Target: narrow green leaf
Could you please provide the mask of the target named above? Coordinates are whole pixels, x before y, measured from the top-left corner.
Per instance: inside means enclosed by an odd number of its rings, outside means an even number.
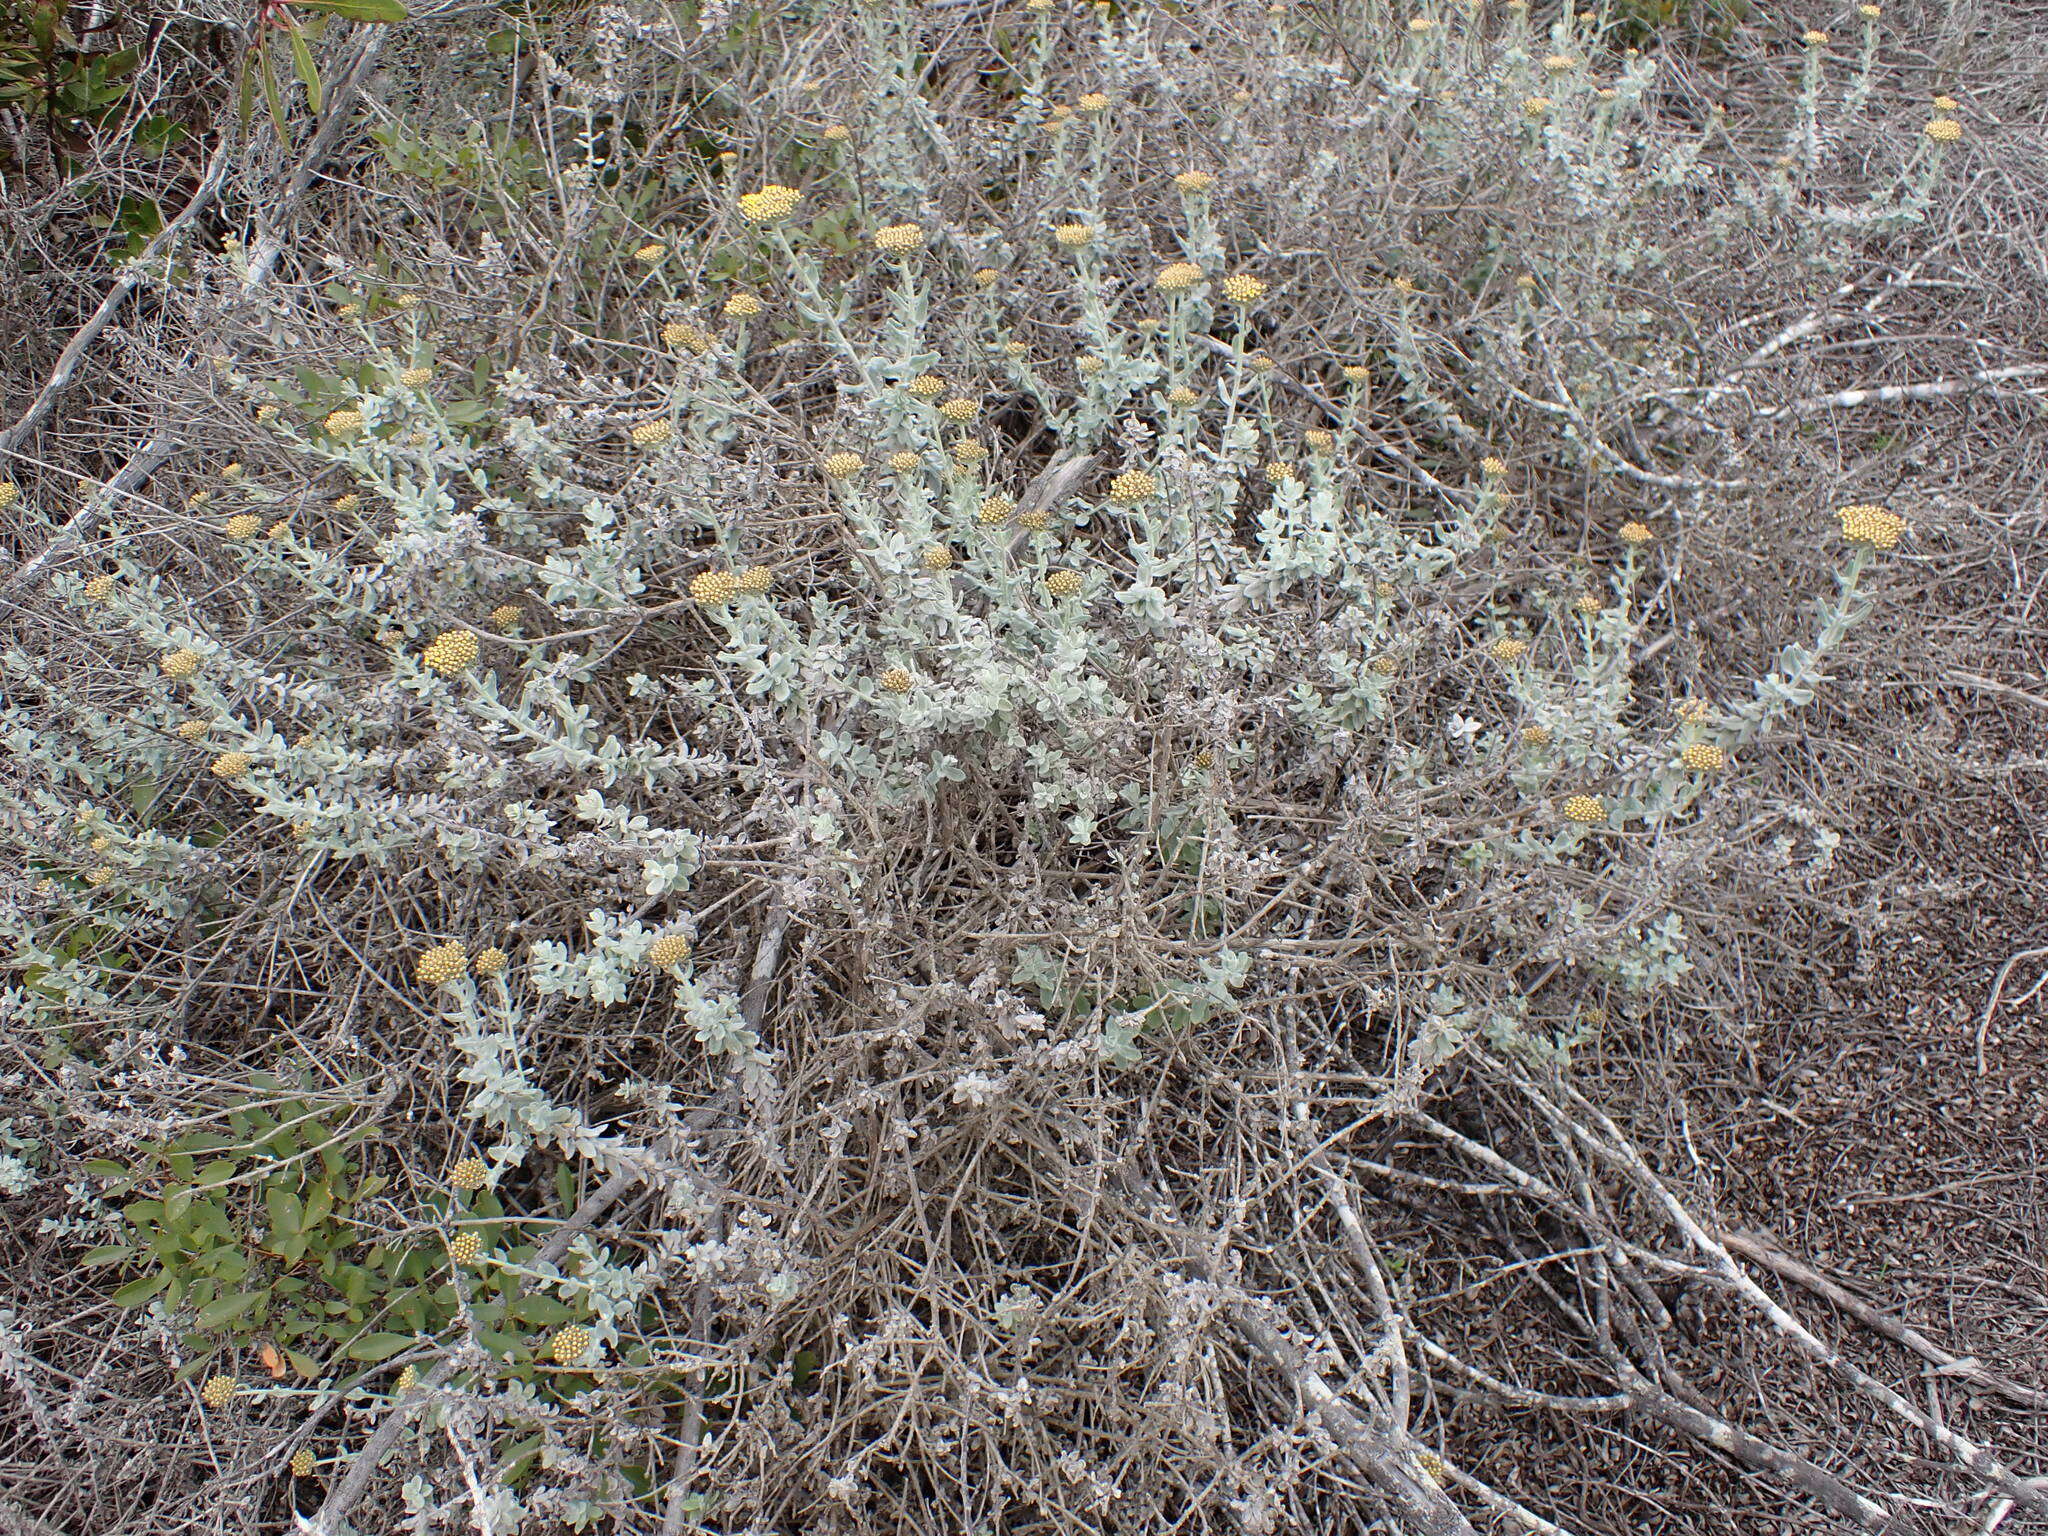
[[[413,1342],[411,1336],[393,1333],[371,1333],[358,1338],[349,1344],[347,1352],[352,1359],[368,1363],[381,1362],[409,1347]]]
[[[202,1308],[197,1315],[197,1322],[202,1329],[215,1329],[236,1319],[267,1298],[268,1290],[253,1290],[233,1294],[219,1299]]]
[[[405,20],[408,12],[400,0],[290,0],[298,8],[333,14],[352,21],[381,24],[391,24]]]
[[[290,29],[288,36],[295,71],[306,91],[310,109],[317,114],[322,110],[323,97],[320,77],[302,32],[295,26]]]
[[[110,1298],[116,1305],[124,1307],[137,1307],[149,1300],[166,1285],[170,1277],[168,1271],[159,1271],[157,1274],[132,1282],[117,1289]]]

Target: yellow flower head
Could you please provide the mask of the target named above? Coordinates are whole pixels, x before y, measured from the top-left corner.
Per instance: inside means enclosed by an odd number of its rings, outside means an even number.
[[[865,462],[860,454],[849,451],[840,451],[826,456],[822,466],[826,475],[833,479],[845,479],[857,474],[864,468]]]
[[[262,526],[262,519],[254,514],[245,513],[230,518],[224,526],[223,531],[226,537],[232,540],[244,540],[254,537]]]
[[[1602,610],[1603,606],[1599,597],[1591,593],[1583,593],[1576,598],[1574,604],[1576,611],[1583,615],[1590,616],[1598,615]]]
[[[1435,25],[1433,19],[1422,16],[1417,16],[1410,19],[1407,25],[1408,30],[1412,35],[1421,36],[1432,30]]]
[[[971,398],[960,396],[955,396],[944,401],[938,408],[941,415],[954,422],[964,424],[973,420],[979,412],[979,402]]]
[[[0,481],[0,512],[10,508],[19,500],[21,494],[19,486],[10,481]]]
[[[1292,466],[1284,462],[1276,460],[1267,462],[1263,467],[1263,472],[1268,480],[1276,485],[1284,484],[1296,478]]]
[[[757,191],[741,195],[738,200],[738,209],[744,219],[756,224],[770,224],[787,218],[794,212],[803,195],[799,191],[780,184],[770,184]]]
[[[1202,269],[1193,263],[1177,261],[1161,268],[1155,277],[1154,284],[1160,291],[1171,294],[1184,292],[1201,282],[1205,276]]]
[[[285,537],[289,531],[289,524],[287,520],[279,519],[264,530],[265,538],[278,539]]]
[[[289,1464],[289,1470],[293,1476],[302,1479],[312,1476],[316,1468],[316,1455],[310,1448],[302,1447],[294,1453]]]
[[[748,566],[737,572],[736,587],[741,594],[757,596],[767,593],[773,586],[773,573],[767,566]]]
[[[1180,408],[1192,407],[1198,403],[1200,398],[1196,391],[1187,385],[1177,385],[1169,391],[1166,398],[1171,405]]]
[[[887,226],[877,231],[873,238],[876,249],[885,254],[899,256],[907,255],[920,249],[925,242],[925,234],[920,225],[906,222]]]
[[[1523,742],[1527,745],[1541,747],[1549,744],[1553,736],[1551,729],[1545,725],[1535,724],[1523,728],[1520,734]]]
[[[559,1330],[553,1337],[549,1346],[549,1352],[556,1365],[568,1365],[583,1356],[591,1345],[591,1335],[585,1327],[573,1324]]]
[[[753,293],[739,292],[728,297],[722,307],[722,312],[726,317],[736,319],[750,319],[761,315],[765,309],[763,301]]]
[[[405,369],[398,377],[401,385],[411,388],[423,386],[431,381],[436,374],[431,366],[418,366]]]
[[[1599,798],[1582,793],[1568,797],[1563,803],[1562,813],[1567,820],[1577,824],[1590,825],[1606,819],[1606,808]]]
[[[1727,764],[1727,754],[1723,748],[1715,744],[1704,742],[1695,742],[1686,746],[1680,754],[1683,767],[1698,772],[1710,772],[1722,770]]]
[[[1923,130],[1927,138],[1938,144],[1951,144],[1959,141],[1962,136],[1962,127],[1955,118],[1941,117],[1928,121]]]
[[[977,287],[985,289],[993,287],[1000,280],[1001,274],[999,270],[994,268],[985,267],[976,270],[972,275],[972,279]]]
[[[920,455],[913,451],[903,450],[890,455],[887,462],[889,468],[899,474],[908,474],[916,471],[922,463]]]
[[[360,411],[348,407],[330,412],[323,420],[323,429],[331,435],[341,435],[358,430],[363,426],[364,419]]]
[[[506,952],[496,946],[488,946],[477,953],[472,963],[472,970],[480,977],[492,977],[502,974],[509,966],[509,957]]]
[[[1044,579],[1044,587],[1050,596],[1063,599],[1078,596],[1083,589],[1083,579],[1079,573],[1065,568],[1051,571]]]
[[[1221,286],[1224,297],[1234,304],[1247,305],[1254,303],[1265,295],[1267,288],[1261,280],[1248,274],[1237,273],[1226,276]]]
[[[985,445],[972,438],[960,438],[951,445],[951,452],[956,461],[963,466],[971,466],[984,461],[989,453]]]
[[[1369,664],[1372,671],[1376,674],[1384,677],[1393,675],[1398,670],[1398,662],[1396,658],[1390,655],[1381,655],[1374,658]]]
[[[1146,500],[1158,492],[1158,480],[1150,472],[1140,469],[1133,469],[1122,472],[1112,479],[1108,498],[1117,505],[1130,506]]]
[[[201,663],[201,658],[197,653],[187,649],[182,649],[173,652],[162,658],[159,665],[165,675],[173,679],[184,679],[196,673]]]
[[[411,1391],[418,1381],[418,1372],[412,1364],[406,1364],[399,1372],[394,1383],[394,1392],[400,1396]]]
[[[1650,543],[1654,537],[1652,530],[1645,524],[1636,520],[1631,520],[1624,523],[1619,530],[1619,537],[1626,544],[1637,547]]]
[[[1405,295],[1412,294],[1417,291],[1415,281],[1403,274],[1394,276],[1390,281],[1390,286],[1398,293]]]
[[[665,934],[655,939],[648,947],[645,953],[646,962],[652,967],[658,969],[668,969],[680,964],[689,957],[691,950],[690,942],[685,936],[678,934]]]
[[[211,722],[203,719],[192,719],[179,723],[174,732],[179,738],[189,741],[196,740],[208,733],[211,728]]]
[[[1550,111],[1553,105],[1551,98],[1537,93],[1524,99],[1523,111],[1526,116],[1535,117],[1541,116]]]
[[[1945,114],[1951,114],[1959,111],[1959,103],[1952,97],[1945,94],[1934,97],[1932,105],[1936,111]]]
[[[1029,349],[1026,343],[1014,340],[1004,344],[1003,351],[1008,357],[1020,359],[1027,356]]]
[[[653,265],[663,260],[667,254],[667,247],[659,242],[648,242],[640,247],[633,253],[636,260],[644,264]]]
[[[1198,170],[1183,171],[1173,177],[1175,187],[1185,193],[1195,194],[1208,191],[1213,188],[1216,182],[1215,176],[1209,172]]]
[[[467,630],[448,630],[438,635],[422,653],[421,660],[424,666],[444,676],[452,676],[464,672],[474,665],[481,653],[477,635]]]
[[[461,942],[452,940],[429,948],[421,954],[416,964],[416,978],[423,984],[433,986],[451,982],[464,975],[468,968],[468,958],[465,946]]]
[[[729,602],[739,593],[738,579],[731,573],[722,569],[701,572],[690,581],[688,591],[693,601],[708,607],[719,606]]]
[[[265,424],[275,419],[279,411],[278,405],[273,402],[267,402],[257,407],[254,418],[258,424]]]
[[[360,507],[362,499],[358,494],[350,492],[336,498],[332,505],[336,512],[346,514],[354,511]]]
[[[1858,14],[1868,20],[1876,20],[1881,14],[1881,8],[1875,4],[1863,4],[1858,7]]]
[[[953,552],[944,545],[932,545],[926,547],[920,552],[919,561],[922,568],[929,572],[942,572],[950,569],[954,562]]]
[[[660,333],[662,341],[670,347],[684,348],[699,356],[709,351],[713,344],[711,336],[693,324],[678,319],[664,325]]]
[[[924,374],[913,379],[905,385],[905,390],[916,398],[927,401],[935,399],[945,392],[946,386],[943,380],[936,375]]]
[[[1491,656],[1502,663],[1512,663],[1520,660],[1528,654],[1530,647],[1528,641],[1520,638],[1503,636],[1492,642],[1488,649]]]
[[[821,135],[824,139],[831,142],[845,142],[852,137],[851,131],[845,124],[836,123],[826,126]]]
[[[879,687],[889,693],[904,694],[910,692],[914,686],[914,677],[907,669],[900,667],[891,667],[878,674],[877,681]]]
[[[1510,469],[1507,462],[1499,456],[1489,455],[1482,460],[1481,467],[1485,476],[1490,479],[1497,479],[1505,477]]]
[[[448,1252],[451,1261],[460,1265],[470,1265],[476,1263],[482,1254],[482,1240],[480,1234],[471,1229],[456,1234],[449,1243]]]
[[[515,628],[521,622],[522,610],[515,604],[507,603],[496,607],[489,613],[489,621],[493,628],[505,633]]]
[[[1829,40],[1829,35],[1824,31],[1817,29],[1809,29],[1803,35],[1803,42],[1810,47],[1816,47],[1824,46]]]
[[[457,1162],[450,1171],[448,1181],[451,1187],[459,1191],[473,1191],[484,1186],[488,1179],[488,1170],[484,1161],[477,1157],[468,1157]]]
[[[210,765],[210,771],[214,777],[229,780],[242,776],[253,766],[253,758],[250,754],[238,751],[229,751],[218,755]]]
[[[1246,359],[1247,365],[1252,368],[1254,372],[1262,375],[1272,372],[1277,365],[1274,359],[1269,355],[1263,352],[1256,352]]]
[[[116,589],[117,583],[113,575],[103,573],[92,578],[85,583],[83,590],[86,597],[96,601],[102,601],[111,597]]]
[[[1907,525],[1903,519],[1880,506],[1859,504],[1841,508],[1837,513],[1843,537],[1852,544],[1879,550],[1895,549]]]
[[[1015,500],[1008,495],[998,492],[989,495],[982,500],[978,512],[978,519],[982,524],[990,526],[1000,525],[1009,519],[1015,508]]]
[[[1306,446],[1318,453],[1330,452],[1335,446],[1335,435],[1323,428],[1311,428],[1304,432],[1303,439]]]
[[[237,1382],[231,1377],[219,1373],[208,1378],[201,1390],[201,1400],[206,1408],[214,1410],[224,1408],[233,1397],[237,1389]]]
[[[104,884],[113,878],[114,871],[110,868],[102,866],[89,871],[85,877],[87,885],[96,887]]]
[[[1091,355],[1083,355],[1075,359],[1075,366],[1077,373],[1083,376],[1092,376],[1102,373],[1107,365],[1103,358]]]
[[[1105,93],[1092,92],[1081,95],[1074,104],[1078,111],[1091,114],[1103,112],[1110,106],[1110,99]]]
[[[1026,510],[1018,515],[1019,526],[1030,531],[1041,531],[1049,527],[1051,522],[1051,511],[1044,507],[1035,507]]]
[[[629,438],[634,445],[645,448],[657,448],[671,441],[675,435],[673,424],[666,419],[641,422],[630,430]]]
[[[1093,227],[1084,223],[1074,222],[1057,225],[1054,231],[1056,240],[1061,247],[1071,249],[1083,248],[1092,244],[1097,234]]]

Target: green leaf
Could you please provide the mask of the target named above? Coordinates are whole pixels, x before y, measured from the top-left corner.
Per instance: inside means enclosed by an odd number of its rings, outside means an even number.
[[[275,1249],[300,1233],[302,1226],[303,1206],[295,1193],[274,1185],[266,1191],[266,1205],[272,1238],[271,1247]]]
[[[322,110],[323,97],[320,77],[302,32],[295,26],[287,33],[295,71],[306,91],[310,109],[317,114]]]
[[[123,1307],[138,1307],[149,1300],[168,1283],[170,1276],[169,1271],[160,1271],[154,1275],[129,1283],[116,1290],[110,1298],[116,1305]]]
[[[407,18],[408,13],[404,5],[397,0],[290,0],[300,8],[336,15],[348,20],[368,23],[389,24],[400,22]]]
[[[318,1364],[309,1356],[298,1351],[286,1350],[284,1354],[286,1359],[293,1369],[304,1380],[315,1380],[321,1373]]]
[[[393,1333],[370,1333],[359,1338],[348,1344],[347,1353],[352,1359],[368,1363],[382,1362],[412,1345],[412,1336]]]
[[[269,1296],[267,1290],[255,1290],[237,1293],[219,1299],[202,1308],[197,1315],[198,1325],[203,1329],[216,1329],[238,1318]]]
[[[85,1163],[84,1168],[87,1173],[100,1177],[120,1179],[128,1177],[130,1171],[120,1163],[102,1159],[94,1159]]]
[[[81,1267],[99,1267],[125,1261],[133,1256],[133,1250],[123,1245],[107,1245],[90,1250],[80,1261]]]

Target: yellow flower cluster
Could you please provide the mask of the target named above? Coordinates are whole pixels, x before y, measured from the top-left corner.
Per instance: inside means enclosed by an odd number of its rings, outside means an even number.
[[[943,572],[949,570],[954,562],[954,557],[950,549],[942,545],[932,545],[924,548],[919,555],[920,567],[929,572]]]
[[[1843,537],[1852,544],[1865,546],[1878,550],[1889,550],[1895,548],[1907,526],[1904,520],[1881,506],[1858,504],[1839,509],[1837,514]]]
[[[1544,59],[1543,64],[1546,71],[1555,74],[1563,73],[1575,68],[1577,62],[1573,57],[1563,54],[1551,54]]]
[[[1520,735],[1525,744],[1538,747],[1547,745],[1551,742],[1553,734],[1549,727],[1539,724],[1523,727]]]
[[[474,1264],[482,1255],[482,1242],[480,1234],[474,1231],[464,1231],[455,1235],[449,1244],[448,1253],[452,1262],[464,1265]]]
[[[1708,703],[1703,699],[1693,698],[1681,701],[1676,707],[1675,713],[1681,721],[1691,724],[1705,723],[1710,711]]]
[[[495,607],[488,616],[490,624],[501,632],[507,632],[515,628],[521,620],[522,612],[518,605],[507,603]]]
[[[449,630],[441,633],[427,647],[421,655],[422,664],[431,670],[446,676],[454,676],[474,665],[480,654],[480,644],[475,634],[466,630]]]
[[[1234,304],[1247,305],[1254,303],[1265,295],[1267,288],[1261,280],[1248,274],[1239,273],[1226,276],[1221,286],[1224,297]]]
[[[237,778],[248,772],[254,760],[250,754],[238,751],[229,751],[218,755],[210,765],[210,771],[214,777],[226,780]]]
[[[1075,359],[1075,367],[1078,374],[1088,378],[1102,373],[1107,365],[1103,358],[1091,355],[1083,355]]]
[[[985,289],[993,287],[1000,279],[1001,273],[995,268],[979,268],[972,275],[972,279],[977,287]]]
[[[198,739],[207,734],[211,727],[211,722],[203,719],[192,719],[179,723],[174,732],[179,738],[189,741]]]
[[[1110,107],[1110,99],[1106,94],[1098,92],[1089,92],[1079,97],[1075,104],[1077,110],[1086,113],[1099,113]]]
[[[472,964],[473,971],[480,977],[492,977],[500,975],[506,970],[509,963],[509,956],[502,949],[495,946],[488,946],[477,953]]]
[[[103,601],[111,597],[117,586],[116,578],[112,575],[103,573],[92,578],[85,583],[83,590],[86,597],[95,601]]]
[[[1575,598],[1574,607],[1578,613],[1588,616],[1598,615],[1602,610],[1602,603],[1597,595],[1590,593],[1584,593]]]
[[[1539,117],[1550,111],[1553,105],[1551,98],[1539,94],[1526,97],[1523,104],[1524,115],[1531,117]]]
[[[187,649],[182,649],[165,656],[159,663],[161,671],[168,677],[177,681],[192,676],[199,668],[202,660],[197,653]]]
[[[1956,119],[1945,117],[1939,117],[1928,121],[1923,130],[1927,138],[1938,144],[1951,144],[1959,141],[1962,136],[1962,127]]]
[[[19,486],[10,481],[0,481],[0,512],[10,508],[19,500],[21,494]]]
[[[1529,652],[1530,646],[1527,640],[1516,637],[1503,636],[1492,642],[1488,649],[1491,656],[1498,661],[1505,663],[1512,663],[1523,659]]]
[[[985,460],[989,452],[985,445],[972,438],[961,438],[953,443],[951,450],[953,456],[958,463],[964,467],[975,465]]]
[[[1303,433],[1303,440],[1306,446],[1318,453],[1328,453],[1335,447],[1335,436],[1325,428],[1310,428]]]
[[[1693,771],[1710,772],[1724,769],[1728,760],[1725,750],[1716,744],[1695,741],[1685,747],[1680,754],[1682,765]]]
[[[769,568],[761,566],[749,566],[743,568],[737,573],[736,584],[739,592],[748,595],[762,595],[769,591],[773,584],[773,573]]]
[[[225,1407],[235,1394],[238,1383],[231,1377],[216,1373],[204,1383],[201,1392],[202,1403],[207,1409],[217,1410]]]
[[[1509,470],[1508,462],[1496,455],[1488,455],[1481,461],[1481,470],[1488,479],[1497,479],[1505,477]]]
[[[364,419],[360,411],[350,408],[343,408],[329,413],[323,420],[323,429],[333,435],[340,435],[360,429],[364,423]]]
[[[738,200],[738,207],[742,217],[755,224],[767,224],[785,219],[793,213],[802,197],[801,192],[783,185],[770,183],[757,191],[741,195]]]
[[[683,962],[691,954],[691,945],[687,938],[679,934],[664,934],[653,941],[647,948],[645,958],[648,964],[657,969],[668,969]]]
[[[1041,531],[1049,527],[1051,522],[1051,514],[1049,509],[1044,507],[1035,507],[1019,514],[1018,519],[1019,526],[1030,531]]]
[[[488,1180],[488,1170],[484,1161],[476,1156],[461,1159],[450,1171],[448,1181],[451,1187],[459,1191],[473,1191],[483,1187]]]
[[[1190,262],[1178,261],[1162,267],[1155,277],[1154,284],[1160,291],[1168,293],[1180,293],[1192,288],[1203,280],[1204,274],[1200,267]]]
[[[730,571],[711,570],[700,573],[691,580],[688,589],[691,600],[708,607],[724,605],[738,595],[739,587],[738,579]]]
[[[633,253],[636,260],[644,264],[653,265],[663,260],[667,254],[667,247],[659,242],[648,242],[640,247]]]
[[[676,320],[663,325],[660,334],[662,340],[667,346],[685,348],[700,357],[711,349],[713,341],[710,335],[695,325],[686,321]]]
[[[822,466],[827,476],[833,479],[845,479],[859,473],[866,463],[861,455],[850,451],[839,451],[827,456]]]
[[[254,514],[244,513],[230,518],[224,526],[223,531],[226,537],[232,540],[244,540],[254,537],[262,526],[262,519]]]
[[[1079,595],[1083,589],[1083,579],[1079,573],[1065,569],[1051,571],[1044,579],[1044,585],[1047,592],[1055,598],[1071,598]]]
[[[1174,186],[1185,193],[1199,193],[1207,191],[1214,187],[1216,180],[1214,175],[1205,171],[1192,170],[1181,172],[1173,177]]]
[[[917,470],[923,461],[915,451],[902,450],[890,455],[886,463],[891,470],[900,474],[908,474]]]
[[[333,507],[336,512],[345,514],[356,510],[361,504],[361,496],[355,493],[346,493],[333,501]]]
[[[1341,370],[1342,376],[1346,381],[1355,385],[1368,382],[1372,374],[1368,367],[1361,365],[1346,365]]]
[[[454,981],[466,973],[469,961],[465,947],[460,941],[450,941],[431,947],[422,953],[416,964],[416,978],[425,985],[439,985]]]
[[[751,293],[742,292],[731,295],[722,306],[722,312],[727,318],[740,319],[751,319],[764,313],[765,305],[759,297]]]
[[[938,408],[941,415],[956,423],[964,424],[975,419],[979,411],[979,401],[963,396],[955,396],[944,401]]]
[[[1284,462],[1276,460],[1267,462],[1263,467],[1263,472],[1268,480],[1276,486],[1284,484],[1296,478],[1292,466]]]
[[[1168,403],[1176,407],[1184,408],[1196,405],[1200,398],[1196,391],[1187,385],[1177,385],[1168,392],[1167,397]]]
[[[1619,530],[1619,538],[1626,544],[1632,546],[1642,546],[1652,542],[1654,535],[1651,529],[1645,524],[1636,520],[1631,520],[1624,523]]]
[[[906,391],[917,399],[928,401],[935,399],[945,392],[946,385],[940,377],[930,374],[922,374],[909,381],[905,386]]]
[[[1155,495],[1158,490],[1158,480],[1149,472],[1139,468],[1125,471],[1114,477],[1110,485],[1109,498],[1114,504],[1126,506],[1134,505]]]
[[[999,525],[1007,521],[1015,509],[1015,500],[1006,494],[998,492],[989,495],[982,500],[978,512],[978,519],[982,524],[992,526]]]
[[[925,242],[925,231],[915,223],[907,222],[886,226],[877,231],[873,238],[876,249],[884,254],[900,256],[912,253],[920,249]]]
[[[1072,222],[1056,226],[1054,231],[1055,239],[1061,247],[1071,249],[1083,248],[1092,244],[1096,236],[1096,230],[1086,223]]]
[[[1809,29],[1803,35],[1803,42],[1810,47],[1817,47],[1824,46],[1829,40],[1829,33],[1818,29]]]
[[[829,142],[845,142],[851,138],[851,131],[845,124],[835,123],[827,126],[822,133],[822,137]]]
[[[289,1464],[289,1470],[293,1476],[302,1479],[312,1476],[316,1467],[316,1457],[311,1448],[302,1447],[294,1453]]]
[[[1577,824],[1589,825],[1603,821],[1606,816],[1605,806],[1599,798],[1589,795],[1579,794],[1568,797],[1563,803],[1562,813],[1567,820]]]
[[[915,685],[913,675],[906,669],[899,666],[886,669],[880,673],[877,679],[878,685],[886,692],[901,694],[909,693]]]
[[[673,424],[666,419],[643,422],[633,427],[629,434],[630,441],[637,446],[645,448],[659,447],[671,441],[675,434]]]
[[[435,376],[435,370],[429,366],[417,366],[405,369],[399,376],[400,385],[410,388],[417,388],[430,382]]]
[[[591,1335],[585,1327],[572,1324],[558,1331],[551,1340],[548,1351],[557,1365],[568,1365],[583,1356],[591,1342]]]

